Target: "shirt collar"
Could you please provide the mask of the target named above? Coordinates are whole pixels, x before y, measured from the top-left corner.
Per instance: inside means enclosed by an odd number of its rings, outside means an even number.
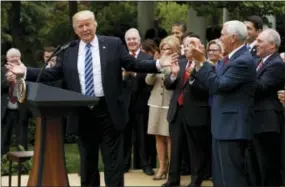
[[[135,57],[137,58],[138,55],[140,51],[140,49],[139,47],[135,53],[136,54]],[[132,55],[132,52],[130,50],[129,53],[130,54]]]
[[[257,43],[255,39],[253,42],[248,45],[250,48],[250,50],[253,49],[253,48],[256,44]]]
[[[229,52],[228,58],[229,56],[229,60],[234,54],[235,53],[240,49],[245,46],[243,45],[241,45],[241,46],[237,48],[230,53]]]
[[[79,53],[85,53],[85,48],[87,44],[87,43],[82,40],[80,40],[79,47],[80,45],[80,49]],[[92,48],[97,49],[98,47],[98,36],[97,38],[96,34],[94,38],[90,43],[92,47]]]
[[[263,63],[265,63],[267,59],[271,56],[273,55],[271,54],[263,58],[262,59]]]

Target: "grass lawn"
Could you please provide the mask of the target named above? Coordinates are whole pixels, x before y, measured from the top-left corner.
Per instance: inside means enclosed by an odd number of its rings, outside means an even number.
[[[80,158],[77,144],[65,144],[65,153],[67,172],[70,173],[78,173],[80,168]],[[103,171],[103,164],[101,156],[101,154],[99,154],[99,170],[102,171]],[[10,149],[10,151],[16,151],[16,146],[12,146]],[[34,148],[31,144],[28,149],[29,150],[33,150]],[[6,173],[8,170],[8,162],[5,167]],[[16,163],[14,163],[15,165],[15,171],[13,171],[13,174],[16,170]],[[2,172],[0,173],[3,173],[3,169],[5,168],[2,168],[1,170]]]
[[[68,173],[78,173],[80,166],[80,158],[78,149],[78,145],[76,144],[65,144],[65,149],[66,161],[66,165]],[[101,154],[99,154],[99,171],[103,171],[103,164],[101,156]]]

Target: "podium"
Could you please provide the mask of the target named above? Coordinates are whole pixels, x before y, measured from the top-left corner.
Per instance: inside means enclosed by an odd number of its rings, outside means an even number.
[[[36,118],[36,136],[32,166],[27,186],[32,187],[40,187],[44,186],[49,187],[68,187],[69,185],[65,164],[64,145],[64,139],[62,122],[60,117],[72,111],[75,107],[84,106],[93,106],[97,104],[99,99],[94,97],[86,96],[79,93],[45,85],[40,83],[26,82],[27,94],[26,102],[28,107]]]

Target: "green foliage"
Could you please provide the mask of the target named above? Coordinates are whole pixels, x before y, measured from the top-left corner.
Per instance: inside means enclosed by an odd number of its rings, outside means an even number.
[[[180,4],[173,2],[158,2],[157,5],[156,12],[155,14],[157,18],[161,20],[161,26],[169,33],[171,29],[172,24],[176,22],[184,22],[186,25],[187,21],[188,9],[188,5],[186,4]]]
[[[4,175],[8,175],[9,173],[9,166],[10,164],[8,160],[7,154],[3,155],[1,162],[1,173],[2,177]],[[28,174],[30,172],[32,165],[32,159],[31,159],[23,163],[22,164],[22,168],[21,173],[24,174]],[[16,174],[18,171],[18,163],[16,162],[12,162],[12,174]],[[21,151],[26,151],[23,146],[19,145],[18,148]]]
[[[137,27],[137,9],[136,2],[113,2],[108,5],[110,6],[105,6],[99,11],[97,10],[98,32],[100,34],[107,35],[111,35],[121,37],[123,37],[127,29],[134,27]],[[96,12],[96,3],[95,7],[91,9]]]
[[[227,8],[230,14],[230,19],[235,19],[242,20],[249,16],[254,15],[258,15],[262,17],[266,23],[268,22],[267,18],[265,16],[270,14],[277,15],[284,14],[285,10],[285,2],[283,1],[209,1],[207,2],[189,2],[189,5],[198,12],[198,15],[209,16],[214,15],[218,12],[222,13],[220,12],[222,11],[218,10],[224,7]]]

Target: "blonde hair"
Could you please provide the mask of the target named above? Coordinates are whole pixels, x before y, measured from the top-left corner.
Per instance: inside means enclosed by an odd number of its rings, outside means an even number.
[[[94,20],[95,24],[96,27],[97,25],[97,21],[96,23],[95,15],[92,11],[88,10],[82,10],[84,11],[80,11],[73,15],[72,19],[73,27],[75,28],[76,25],[75,24],[76,21],[79,20],[87,19],[92,18],[90,19]]]
[[[168,44],[170,47],[173,53],[174,52],[175,52],[179,54],[179,56],[181,52],[180,48],[181,48],[179,39],[177,37],[170,35],[172,36],[168,36],[163,39],[160,43],[159,48],[161,50],[163,46],[163,45]]]
[[[207,51],[209,49],[210,45],[214,44],[218,46],[219,49],[222,53],[222,47],[221,42],[217,39],[213,39],[215,40],[211,40],[207,45]]]

